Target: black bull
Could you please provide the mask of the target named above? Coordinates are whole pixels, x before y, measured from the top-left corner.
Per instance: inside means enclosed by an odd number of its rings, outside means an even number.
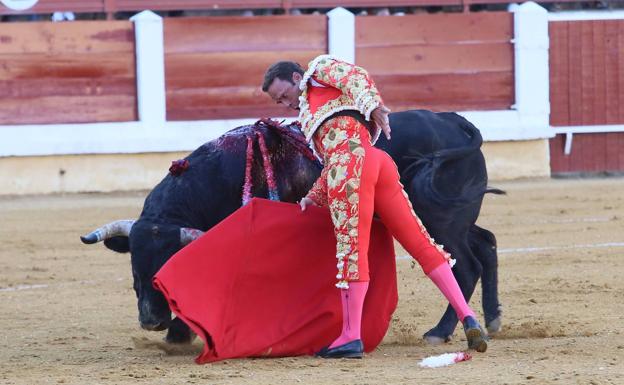
[[[138,298],[139,322],[143,328],[151,330],[169,329],[166,340],[170,342],[188,342],[192,338],[188,327],[177,318],[171,321],[171,314],[164,296],[152,287],[151,279],[172,255],[183,247],[180,236],[181,227],[208,230],[241,206],[241,195],[245,172],[247,139],[258,131],[263,134],[271,159],[281,201],[295,202],[302,198],[320,173],[320,165],[307,157],[270,124],[258,123],[254,126],[243,126],[199,147],[186,158],[189,162],[189,168],[179,175],[168,175],[147,195],[141,216],[132,226],[128,237],[118,236],[105,240],[106,246],[120,252],[130,251],[134,286]],[[497,263],[496,240],[493,234],[475,224],[486,192],[501,192],[497,190],[487,190],[487,175],[484,158],[480,149],[482,138],[478,130],[464,118],[454,113],[436,113],[420,110],[391,113],[392,141],[382,136],[375,145],[388,152],[397,164],[402,182],[415,210],[430,233],[457,261],[454,274],[466,299],[470,298],[480,277],[482,285],[482,300],[486,326],[491,333],[500,329],[500,307],[497,290]],[[437,325],[424,335],[432,344],[449,340],[458,321],[455,311],[449,306]],[[253,168],[253,196],[268,197],[268,190],[261,157],[256,144]],[[297,127],[293,125],[287,129],[292,133]],[[82,239],[90,244],[96,240]]]

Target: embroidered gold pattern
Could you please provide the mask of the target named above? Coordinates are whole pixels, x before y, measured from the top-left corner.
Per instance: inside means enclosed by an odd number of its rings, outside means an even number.
[[[358,129],[359,125],[353,118],[341,116],[328,120],[319,130],[316,141],[320,141],[325,164],[322,174],[307,196],[316,202],[323,201],[328,203],[337,241],[337,248],[336,255],[338,272],[336,276],[339,281],[336,286],[342,288],[348,288],[348,281],[359,279],[358,262],[359,257],[358,238],[360,192],[360,182],[365,152],[360,139]]]
[[[328,55],[321,55],[310,62],[308,69],[304,75],[299,86],[302,91],[299,101],[299,120],[302,125],[302,130],[309,142],[322,122],[337,112],[348,110],[355,110],[363,114],[366,120],[370,120],[370,115],[375,108],[382,104],[381,98],[374,84],[365,70],[360,67],[338,60]],[[313,77],[342,91],[341,96],[326,103],[318,108],[314,114],[311,113],[308,101],[308,82]],[[375,133],[373,143],[378,138],[380,131]]]

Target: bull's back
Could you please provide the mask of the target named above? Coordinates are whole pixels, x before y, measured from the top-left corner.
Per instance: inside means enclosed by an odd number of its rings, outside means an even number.
[[[425,222],[436,222],[445,217],[451,218],[465,211],[472,217],[478,212],[487,183],[487,175],[483,155],[480,149],[482,138],[477,128],[464,118],[454,113],[436,113],[425,110],[413,110],[390,114],[390,123],[392,130],[392,139],[388,142],[382,135],[376,146],[387,151],[397,164],[402,181],[416,210]]]
[[[452,113],[437,113],[425,110],[410,110],[390,114],[389,118],[392,131],[392,138],[389,142],[382,134],[376,144],[377,147],[382,149],[389,153],[401,171],[411,164],[411,161],[443,150],[462,148],[471,145],[472,137],[466,132],[465,123],[469,123],[459,115]]]
[[[172,224],[204,230],[211,227],[235,210],[239,201],[233,198],[238,192],[238,173],[230,171],[233,166],[243,166],[231,164],[237,162],[243,162],[243,155],[237,151],[224,155],[222,150],[215,147],[211,142],[200,147],[185,158],[189,163],[188,169],[177,175],[167,174],[161,181],[148,195],[145,201],[141,218],[152,222]]]

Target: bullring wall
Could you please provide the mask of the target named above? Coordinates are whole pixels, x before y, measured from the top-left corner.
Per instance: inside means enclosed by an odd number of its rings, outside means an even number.
[[[492,178],[501,178],[549,175],[547,139],[554,135],[549,125],[548,38],[547,13],[541,8],[529,2],[512,13],[433,15],[412,15],[400,17],[356,17],[341,9],[332,10],[327,16],[289,16],[222,19],[218,18],[162,19],[151,13],[142,13],[132,18],[136,69],[136,111],[133,117],[80,124],[59,120],[43,124],[11,124],[0,128],[20,135],[7,135],[0,144],[0,178],[5,182],[0,194],[72,191],[103,191],[150,188],[165,174],[169,162],[229,129],[252,122],[264,111],[275,117],[293,116],[275,105],[258,89],[262,74],[267,65],[280,58],[292,58],[304,62],[320,53],[327,52],[362,65],[370,70],[388,103],[395,110],[417,107],[437,110],[456,109],[480,127],[487,143],[484,147]],[[300,24],[303,38],[287,32]],[[400,61],[378,60],[381,55],[402,57]],[[94,65],[107,65],[93,56]],[[51,58],[61,53],[47,51]],[[0,40],[2,49],[7,38]]]

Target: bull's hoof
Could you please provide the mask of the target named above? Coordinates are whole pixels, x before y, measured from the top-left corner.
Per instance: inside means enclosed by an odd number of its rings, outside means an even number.
[[[196,338],[196,334],[190,331],[188,335],[182,335],[174,333],[175,334],[168,333],[165,337],[164,339],[166,343],[173,344],[181,344],[179,345],[187,344],[191,344],[194,340]]]
[[[423,338],[428,344],[433,345],[440,345],[448,342],[451,340],[451,336],[442,337],[433,334],[432,330],[429,331],[423,335]]]
[[[501,316],[499,316],[494,319],[488,323],[486,323],[486,328],[490,336],[495,336],[496,333],[500,332],[502,327],[502,323]]]
[[[189,330],[187,333],[181,332],[174,332],[172,333],[170,329],[164,339],[166,343],[175,344],[191,344],[194,340],[196,338],[196,334]]]
[[[190,328],[182,321],[178,318],[174,318],[174,320],[172,321],[164,340],[168,343],[175,344],[191,344],[196,337],[196,334],[190,330]]]

